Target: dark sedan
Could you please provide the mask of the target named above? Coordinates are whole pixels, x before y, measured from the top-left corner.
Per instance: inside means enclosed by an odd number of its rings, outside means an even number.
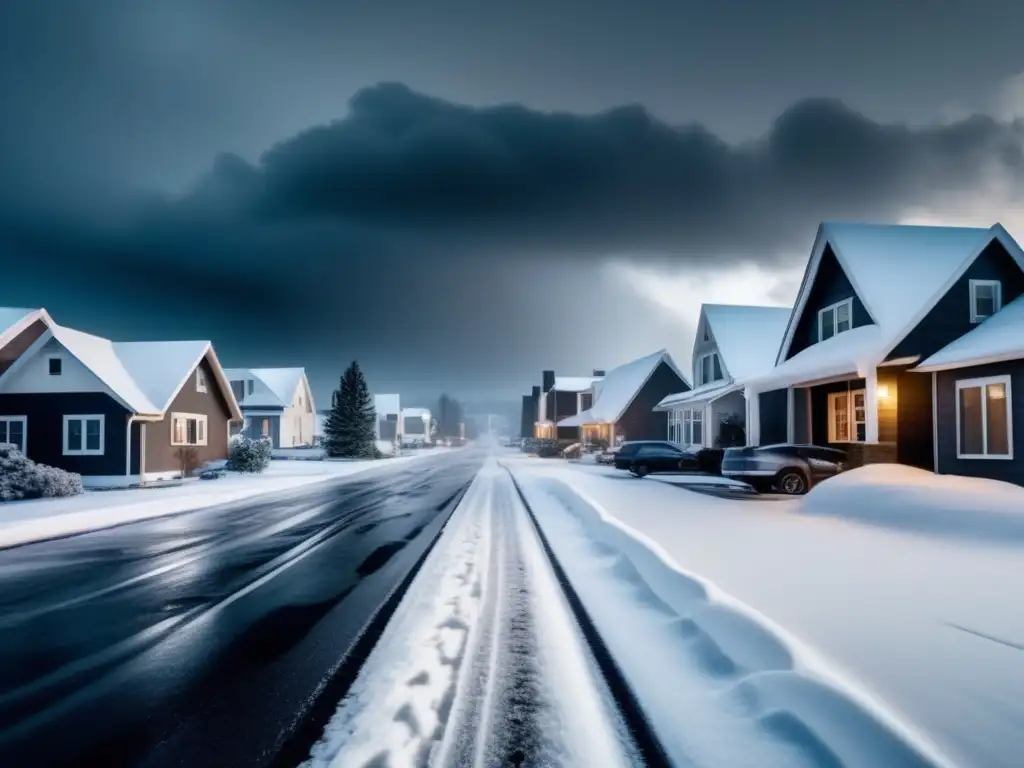
[[[639,446],[631,455],[624,468],[628,470],[637,477],[643,477],[649,474],[663,472],[698,471],[699,467],[697,453],[685,451],[670,443],[651,443]],[[616,460],[616,466],[621,465],[617,455]]]

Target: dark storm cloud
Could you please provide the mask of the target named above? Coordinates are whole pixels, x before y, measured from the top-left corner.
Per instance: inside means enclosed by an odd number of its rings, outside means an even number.
[[[417,93],[400,84],[364,88],[352,98],[346,117],[301,133],[272,147],[254,164],[227,153],[184,195],[73,194],[51,197],[30,196],[15,173],[0,180],[0,248],[19,255],[23,281],[41,267],[48,281],[91,289],[116,326],[119,307],[152,305],[160,318],[192,312],[232,323],[229,360],[261,354],[260,363],[330,363],[391,348],[408,369],[479,373],[479,387],[502,385],[524,367],[555,356],[581,366],[604,351],[619,321],[628,322],[639,301],[601,286],[596,267],[609,256],[695,267],[754,261],[769,265],[807,250],[817,221],[828,218],[892,220],[908,207],[926,206],[941,195],[983,190],[994,166],[1016,185],[1021,183],[1023,126],[979,117],[948,125],[919,128],[877,124],[833,100],[808,100],[794,105],[757,141],[731,146],[700,125],[672,126],[634,105],[590,115],[539,112],[519,105],[474,108]],[[580,310],[580,297],[599,296],[596,320]],[[444,381],[418,380],[408,386],[432,387]],[[578,340],[561,329],[575,325],[581,328]]]

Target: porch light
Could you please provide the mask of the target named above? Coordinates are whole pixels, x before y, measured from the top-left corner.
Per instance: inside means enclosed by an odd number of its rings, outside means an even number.
[[[887,385],[879,385],[877,388],[877,394],[879,398],[887,398],[889,395],[889,390]]]

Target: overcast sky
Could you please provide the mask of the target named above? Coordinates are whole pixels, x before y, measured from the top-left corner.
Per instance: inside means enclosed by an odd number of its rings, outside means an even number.
[[[1000,0],[862,0],[855,2],[732,0],[520,0],[516,2],[291,0],[34,0],[0,5],[0,304],[46,306],[60,322],[116,338],[212,338],[225,365],[306,365],[322,403],[347,360],[360,359],[374,388],[430,404],[442,388],[466,398],[506,398],[528,390],[545,367],[570,375],[608,367],[667,346],[687,369],[699,302],[784,303],[791,301],[817,225],[822,218],[990,224],[1001,219],[1018,236],[1024,158],[1024,54],[1019,45],[1024,5]]]

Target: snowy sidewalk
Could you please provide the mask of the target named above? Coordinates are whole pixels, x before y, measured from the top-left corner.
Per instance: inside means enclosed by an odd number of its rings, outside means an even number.
[[[376,460],[330,461],[276,460],[261,474],[229,473],[217,480],[190,480],[179,485],[86,492],[78,496],[17,501],[0,503],[0,548],[69,535],[176,513],[185,512],[341,478],[379,468],[401,468],[422,457],[441,454],[442,449],[399,457]]]
[[[888,520],[881,502],[898,491],[882,482],[863,497],[870,510],[840,509],[851,501],[851,489],[835,484],[835,510],[822,510],[823,494],[804,511],[800,498],[772,503],[714,498],[662,483],[588,471],[581,467],[509,461],[519,476],[549,498],[549,524],[563,525],[566,511],[576,522],[589,520],[589,531],[608,551],[626,555],[625,566],[641,576],[631,587],[682,615],[695,610],[699,617],[686,633],[705,639],[681,642],[679,652],[697,642],[710,677],[747,683],[764,705],[769,700],[835,755],[852,755],[843,765],[905,765],[872,758],[870,733],[856,731],[857,719],[827,719],[828,707],[841,712],[843,707],[766,669],[789,669],[838,692],[939,764],[1015,768],[1021,764],[1024,722],[1024,612],[1020,609],[1024,579],[1024,538],[992,533],[1024,529],[1012,516],[1013,503],[1024,516],[1024,492],[1008,487],[990,501],[994,510],[976,525],[949,522],[962,509],[910,512],[908,495],[901,495],[899,519]],[[930,484],[933,499],[957,493],[957,480],[940,477]],[[776,690],[764,692],[764,682],[773,680]],[[653,655],[658,644],[639,645]]]

